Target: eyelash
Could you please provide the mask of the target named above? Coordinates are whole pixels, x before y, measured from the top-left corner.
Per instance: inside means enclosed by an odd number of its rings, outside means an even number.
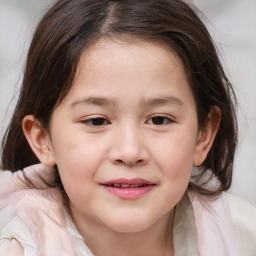
[[[85,124],[92,127],[99,127],[110,124],[110,123],[106,118],[102,117],[94,117],[96,118],[91,118],[86,120],[82,120],[81,123]],[[99,122],[99,124],[93,124],[93,122],[97,122],[95,123]]]
[[[150,118],[146,121],[147,124],[159,126],[167,125],[174,122],[171,118],[163,115],[157,115]],[[91,118],[86,120],[82,120],[81,123],[88,125],[86,126],[95,127],[101,127],[107,125],[111,124],[110,123],[106,118],[102,117],[94,117],[96,118]]]
[[[147,123],[148,122],[150,121],[148,120],[152,120],[152,123],[149,124],[153,125],[160,126],[169,124],[174,122],[170,117],[162,115],[157,115],[155,116],[154,116],[149,119],[148,119]],[[159,122],[162,124],[157,123],[159,124],[154,123],[153,120],[153,118],[156,122],[163,121],[163,123]]]

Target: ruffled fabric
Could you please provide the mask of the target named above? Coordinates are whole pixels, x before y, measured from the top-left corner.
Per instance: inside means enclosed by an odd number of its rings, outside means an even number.
[[[209,196],[205,196],[194,192],[189,192],[188,194],[194,210],[195,221],[197,229],[197,239],[200,255],[217,256],[240,256],[235,235],[235,230],[232,222],[229,207],[225,192],[216,198],[209,198]]]
[[[20,255],[22,245],[25,256],[54,256],[58,255],[67,256],[75,256],[75,252],[66,225],[64,209],[62,202],[62,197],[57,188],[52,188],[46,184],[52,184],[54,180],[54,169],[45,167],[40,164],[26,168],[22,171],[18,171],[14,173],[7,171],[0,172],[0,227],[1,231],[0,240],[0,255],[7,255],[7,250],[9,246],[13,250],[17,249],[17,253],[11,255]],[[18,226],[22,228],[17,229]]]
[[[14,173],[7,171],[0,172],[0,255],[31,256],[54,256],[58,255],[65,256],[94,256],[84,242],[83,238],[77,230],[71,218],[63,205],[61,194],[57,188],[47,185],[53,183],[54,179],[54,169],[38,164]],[[256,251],[252,249],[252,241],[255,241],[256,233],[256,228],[248,227],[244,234],[252,240],[245,241],[248,254],[240,254],[238,248],[226,194],[222,193],[219,197],[212,198],[193,192],[188,192],[184,196],[180,203],[176,207],[173,230],[174,242],[175,256],[235,256],[239,255],[254,256]],[[239,220],[240,225],[237,229],[241,234],[244,218],[236,214],[235,220]],[[254,215],[256,218],[256,209],[251,206],[252,212],[250,219],[256,227]],[[213,179],[207,186],[213,188],[219,184]],[[248,211],[249,207],[244,203],[247,208],[243,211]]]

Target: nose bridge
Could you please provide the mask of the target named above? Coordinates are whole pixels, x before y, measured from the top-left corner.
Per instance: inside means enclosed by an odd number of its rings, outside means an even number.
[[[144,164],[148,161],[148,156],[144,140],[143,139],[143,130],[137,123],[128,122],[128,124],[123,124],[116,128],[116,136],[114,139],[115,143],[112,144],[112,150],[111,159],[116,163],[122,163],[127,165]]]

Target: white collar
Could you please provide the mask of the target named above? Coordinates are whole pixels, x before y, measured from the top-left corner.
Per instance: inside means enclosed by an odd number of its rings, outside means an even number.
[[[239,255],[234,234],[233,224],[232,224],[228,205],[226,195],[224,192],[219,196],[214,198],[210,198],[195,192],[186,193],[176,207],[173,227],[174,255],[177,256],[186,256],[190,255],[195,256],[237,256]],[[93,256],[92,252],[89,249],[84,242],[70,216],[66,214],[67,225],[77,256]]]

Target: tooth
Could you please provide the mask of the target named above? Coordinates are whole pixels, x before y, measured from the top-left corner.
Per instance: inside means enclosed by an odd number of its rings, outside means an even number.
[[[123,184],[118,183],[114,184],[106,184],[106,186],[120,188],[138,188],[147,186],[149,185],[144,183],[140,184]]]
[[[121,184],[122,188],[129,188],[131,186],[128,184],[122,184],[122,186]]]

